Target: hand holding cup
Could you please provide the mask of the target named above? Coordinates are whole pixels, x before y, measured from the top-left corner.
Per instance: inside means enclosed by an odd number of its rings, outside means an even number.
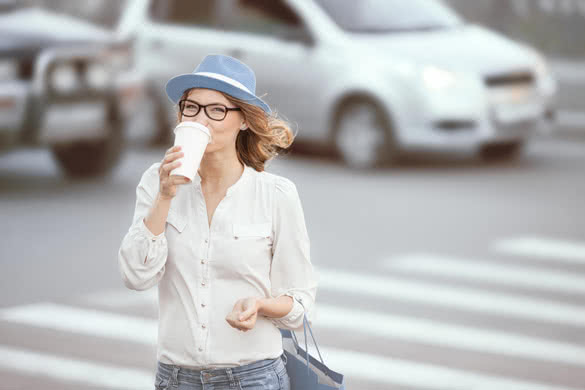
[[[178,161],[184,156],[180,146],[173,146],[167,150],[159,168],[159,178],[160,182],[159,189],[159,196],[164,199],[172,199],[176,194],[178,185],[190,183],[190,179],[183,176],[170,175],[170,172],[174,169],[182,165],[182,161]]]

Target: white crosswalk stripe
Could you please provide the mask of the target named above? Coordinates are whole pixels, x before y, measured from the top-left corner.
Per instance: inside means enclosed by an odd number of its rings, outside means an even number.
[[[353,293],[367,295],[374,297],[435,305],[446,308],[454,308],[471,312],[501,315],[511,318],[524,319],[579,326],[585,326],[585,308],[575,305],[566,304],[555,301],[512,294],[489,291],[468,287],[447,286],[441,283],[409,280],[392,276],[375,276],[337,270],[320,270],[321,277],[319,284],[320,289],[327,289],[342,293],[349,291]]]
[[[585,294],[585,275],[581,276],[571,273],[552,270],[540,270],[524,267],[485,261],[472,260],[422,253],[394,257],[386,261],[384,265],[387,269],[408,271],[419,274],[438,275],[457,278],[472,281],[479,281],[496,283],[503,286],[522,287],[544,290],[548,290],[552,292]]]
[[[495,242],[492,247],[492,250],[498,253],[517,256],[522,256],[533,260],[548,259],[557,260],[581,264],[585,264],[585,243],[551,239],[536,237],[521,237],[510,239],[503,239]]]
[[[55,355],[10,347],[0,345],[0,369],[15,371],[20,373],[46,377],[53,379],[98,387],[106,389],[127,390],[141,390],[154,387],[154,374],[143,370],[117,367],[110,365],[77,359],[73,359]]]
[[[347,376],[361,378],[372,381],[385,382],[404,386],[421,387],[425,389],[450,390],[495,390],[569,390],[569,387],[559,387],[552,384],[538,383],[466,371],[433,365],[383,357],[365,353],[328,347],[324,347],[322,351],[325,363]]]
[[[62,331],[134,342],[150,345],[157,342],[157,323],[155,319],[144,318],[120,314],[51,303],[36,303],[33,304],[2,309],[0,311],[0,320],[9,322]]]

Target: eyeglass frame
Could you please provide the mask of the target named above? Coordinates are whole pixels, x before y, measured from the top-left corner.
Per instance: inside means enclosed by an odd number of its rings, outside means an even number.
[[[203,105],[199,103],[189,99],[184,99],[178,102],[179,109],[182,115],[188,117],[195,117],[198,115],[202,108],[206,116],[210,119],[216,121],[222,121],[226,118],[230,111],[241,111],[241,108],[237,107],[233,108],[228,107],[221,103],[212,103],[207,105]],[[207,106],[214,106],[216,105],[223,106],[226,110],[224,117],[221,119],[217,119],[211,118],[207,111]],[[182,112],[185,110],[180,107],[183,103],[187,101],[197,105],[199,110],[193,115],[186,115]]]

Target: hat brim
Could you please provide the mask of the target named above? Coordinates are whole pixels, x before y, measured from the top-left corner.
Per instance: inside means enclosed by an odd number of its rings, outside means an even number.
[[[223,81],[202,75],[188,74],[183,74],[171,78],[167,83],[165,89],[169,98],[173,103],[177,104],[185,91],[192,88],[203,88],[216,90],[227,94],[231,96],[245,101],[250,104],[258,106],[270,115],[271,110],[267,103],[256,96],[250,93]]]

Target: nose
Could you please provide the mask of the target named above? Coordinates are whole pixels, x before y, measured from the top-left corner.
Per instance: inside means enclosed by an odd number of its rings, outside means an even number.
[[[208,119],[204,111],[204,109],[201,109],[197,115],[193,117],[184,117],[184,120],[189,121],[191,121],[199,123],[207,127],[209,127]]]

